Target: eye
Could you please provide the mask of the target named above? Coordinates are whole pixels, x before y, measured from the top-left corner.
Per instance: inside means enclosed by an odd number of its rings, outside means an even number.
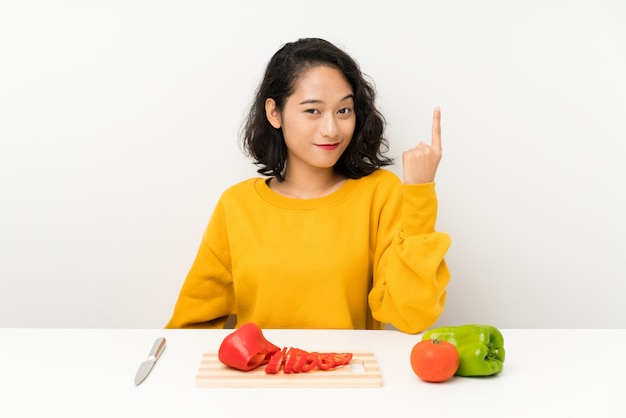
[[[307,113],[314,114],[319,114],[320,112],[316,109],[310,108],[312,109],[307,109],[303,112]]]
[[[347,115],[351,114],[353,110],[351,108],[345,107],[347,108],[343,108],[339,109],[338,113],[342,115]]]

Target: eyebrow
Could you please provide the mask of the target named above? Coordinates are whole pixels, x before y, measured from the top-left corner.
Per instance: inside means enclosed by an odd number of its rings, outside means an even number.
[[[299,105],[314,104],[324,103],[322,102],[324,101],[317,99],[307,99],[309,100],[305,100],[299,103]],[[340,102],[342,102],[349,99],[354,99],[354,94],[350,93],[341,99]]]

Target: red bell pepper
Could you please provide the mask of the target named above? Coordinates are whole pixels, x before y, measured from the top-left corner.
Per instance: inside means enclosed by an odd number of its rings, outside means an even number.
[[[267,364],[272,356],[281,349],[267,340],[264,336],[261,329],[254,323],[250,322],[242,325],[223,340],[218,352],[218,357],[220,361],[226,365],[239,370],[247,371],[252,370],[264,364]]]
[[[267,340],[264,336],[261,329],[254,323],[250,322],[242,325],[223,340],[218,352],[218,358],[224,364],[230,367],[244,371],[249,371],[266,364],[265,372],[269,374],[276,374],[282,369],[285,374],[310,372],[314,369],[327,370],[349,364],[352,358],[352,353],[328,353],[308,352],[304,350],[292,347],[280,348]]]

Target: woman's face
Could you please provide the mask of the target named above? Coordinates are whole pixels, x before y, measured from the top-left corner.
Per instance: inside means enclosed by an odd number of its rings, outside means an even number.
[[[287,98],[282,112],[278,112],[272,99],[267,99],[266,108],[269,122],[276,128],[281,128],[288,151],[287,158],[287,172],[297,169],[328,169],[334,166],[348,145],[354,133],[356,118],[354,111],[354,97],[352,87],[339,70],[325,66],[319,66],[307,70],[295,86],[293,94]]]

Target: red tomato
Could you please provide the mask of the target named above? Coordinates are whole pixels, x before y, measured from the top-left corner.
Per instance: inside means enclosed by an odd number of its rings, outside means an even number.
[[[412,368],[416,375],[423,380],[427,382],[443,382],[449,380],[455,373],[459,367],[460,359],[458,352],[455,346],[446,341],[437,339],[422,340],[416,344],[411,351],[410,360]]]

